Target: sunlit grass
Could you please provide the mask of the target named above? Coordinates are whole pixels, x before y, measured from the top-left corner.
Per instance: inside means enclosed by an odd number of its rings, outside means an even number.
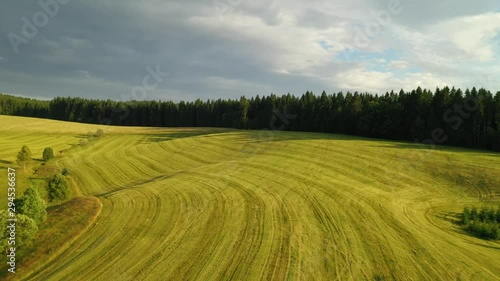
[[[71,169],[71,178],[81,195],[97,197],[104,204],[95,224],[60,255],[30,277],[34,280],[193,280],[284,280],[385,280],[495,280],[500,278],[500,243],[475,238],[463,232],[453,221],[453,215],[465,206],[497,204],[500,197],[500,157],[495,153],[452,148],[422,149],[415,144],[318,133],[268,132],[194,128],[190,129],[108,127],[35,119],[0,116],[0,142],[8,147],[0,156],[1,161],[13,161],[18,150],[25,144],[41,156],[44,147],[51,146],[60,153],[57,166]],[[86,146],[74,146],[86,132],[104,129],[105,137]],[[7,128],[14,119],[20,126]]]

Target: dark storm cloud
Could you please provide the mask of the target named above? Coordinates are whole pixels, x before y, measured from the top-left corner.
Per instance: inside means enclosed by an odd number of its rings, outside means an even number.
[[[372,91],[384,90],[388,87],[403,87],[409,81],[392,77],[390,73],[370,70],[369,63],[339,61],[335,59],[343,50],[338,47],[351,39],[354,26],[363,25],[370,16],[371,11],[384,8],[388,1],[352,1],[348,3],[337,1],[214,1],[96,1],[64,0],[68,4],[59,4],[57,13],[25,43],[18,44],[19,54],[11,45],[9,34],[22,35],[23,17],[33,23],[33,16],[44,9],[35,1],[22,1],[6,0],[0,13],[0,91],[34,97],[73,96],[119,99],[129,95],[132,88],[140,84],[147,73],[146,67],[158,67],[171,74],[157,88],[148,92],[147,99],[186,99],[248,96],[273,92],[280,94],[289,92],[300,94],[307,90],[331,92],[358,81],[357,88]],[[440,3],[400,0],[410,12],[393,19],[395,25],[385,30],[386,34],[373,42],[365,52],[408,47],[391,39],[402,34],[420,34],[425,26],[460,17],[499,10],[496,1],[484,1],[480,5],[463,1]],[[421,73],[422,82],[431,85],[444,81],[449,83],[459,80],[448,69],[446,73]],[[385,57],[388,61],[398,59],[390,65],[406,65],[401,58]],[[320,44],[334,46],[324,50]],[[54,1],[42,0],[43,3],[59,3]],[[489,49],[478,55],[488,54]],[[436,69],[429,65],[429,71]],[[487,32],[497,32],[496,28]],[[399,34],[391,34],[395,29]]]

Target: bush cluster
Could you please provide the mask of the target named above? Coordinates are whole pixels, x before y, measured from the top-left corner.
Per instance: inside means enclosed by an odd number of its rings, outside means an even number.
[[[44,222],[47,218],[47,205],[40,193],[38,186],[29,186],[21,197],[13,200],[15,211],[15,218],[17,219],[16,236],[16,247],[24,247],[33,241],[38,230],[38,226]],[[64,175],[68,175],[70,171],[65,167],[61,173],[53,174],[47,181],[47,186],[48,196],[50,201],[62,201],[70,198],[70,189]],[[11,213],[4,210],[0,210],[0,252],[5,253],[11,246],[6,239],[10,236],[10,231],[7,227],[8,219],[12,218]],[[25,145],[18,154],[17,159],[17,163],[25,169],[31,162],[32,158],[30,149]],[[48,161],[54,158],[53,149],[49,147],[44,149],[42,156],[44,161]],[[42,170],[44,175],[52,170],[43,163],[41,169],[37,169],[37,172]],[[98,131],[95,135],[103,136],[103,132]]]
[[[480,238],[491,240],[495,240],[500,239],[500,207],[496,210],[493,208],[484,208],[484,207],[479,210],[475,207],[470,208],[466,207],[463,211],[461,215],[461,222],[464,229],[470,233]]]
[[[79,141],[79,145],[82,146],[84,146],[94,141],[103,137],[104,137],[104,132],[102,129],[98,129],[95,133],[91,132],[92,131],[87,132],[86,138]]]

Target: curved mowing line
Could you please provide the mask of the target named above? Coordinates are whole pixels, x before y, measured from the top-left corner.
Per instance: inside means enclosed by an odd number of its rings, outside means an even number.
[[[477,190],[483,194],[498,192],[500,167],[495,169],[488,155],[480,156],[489,166],[485,166],[464,154],[437,151],[427,154],[424,162],[410,173],[408,167],[413,164],[398,160],[410,158],[415,149],[396,149],[392,143],[357,140],[303,139],[306,134],[300,134],[301,140],[286,140],[292,133],[276,133],[272,141],[259,140],[255,132],[232,132],[152,142],[152,137],[181,131],[166,129],[142,130],[135,128],[115,128],[102,139],[88,146],[72,149],[63,162],[84,194],[98,195],[103,203],[102,213],[93,226],[68,249],[41,271],[32,276],[30,280],[154,280],[160,276],[174,280],[372,280],[376,275],[395,280],[453,280],[458,279],[495,280],[500,278],[498,243],[482,241],[462,234],[455,226],[439,217],[440,212],[458,211],[473,198],[456,195],[457,191],[482,181],[474,173],[481,171],[487,174]],[[30,132],[19,135],[39,150],[49,138],[59,145],[77,140],[63,132],[80,132],[84,127],[75,123],[74,127],[56,128],[63,135],[58,139]],[[455,172],[466,171],[464,187],[457,187],[450,169],[451,162]],[[0,142],[14,152],[20,148],[10,144],[17,139],[11,135],[7,138],[0,137]],[[58,123],[47,123],[46,128],[53,130]],[[95,131],[94,127],[85,127],[84,134],[89,130]]]

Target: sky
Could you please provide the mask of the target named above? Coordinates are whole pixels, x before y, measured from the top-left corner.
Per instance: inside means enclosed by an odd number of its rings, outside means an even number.
[[[322,92],[355,91],[383,94],[387,91],[420,87],[433,89],[447,85],[463,88],[482,87],[495,92],[500,89],[500,0],[471,1],[389,0],[311,1],[283,0],[192,0],[188,1],[76,0],[3,0],[0,16],[0,92],[44,99],[65,96],[120,100],[186,100],[248,97],[273,93],[279,95],[290,93],[299,96],[309,90],[317,94]]]

